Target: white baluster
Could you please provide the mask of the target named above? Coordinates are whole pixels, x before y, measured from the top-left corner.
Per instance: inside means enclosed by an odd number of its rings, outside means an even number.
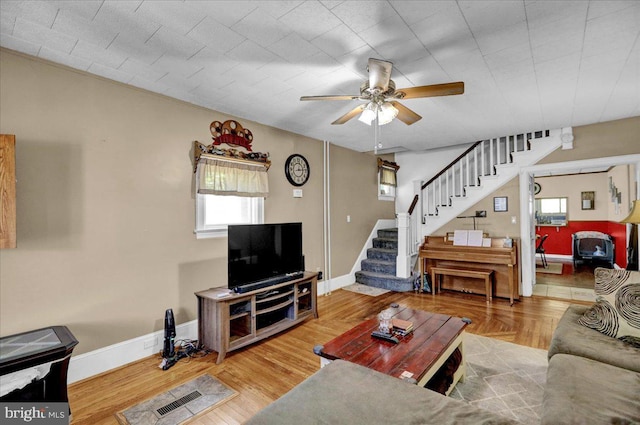
[[[464,183],[463,166],[463,162],[459,160],[458,164],[459,170],[459,189],[460,197],[464,197]]]
[[[478,178],[478,159],[477,146],[473,149],[474,157],[474,186],[477,186]]]
[[[489,144],[490,155],[489,168],[489,172],[492,176],[494,173],[494,139],[490,139]]]
[[[432,182],[432,192],[433,206],[432,204],[433,211],[433,215],[437,215],[437,209],[438,205],[436,201],[436,184],[437,180],[434,180],[434,182]]]
[[[486,151],[485,153],[486,146],[485,141],[482,141],[481,145],[482,161],[482,175],[485,176],[486,174]]]
[[[470,164],[469,159],[470,153],[468,153],[465,158],[466,158],[466,166],[467,182],[467,186],[470,186]]]

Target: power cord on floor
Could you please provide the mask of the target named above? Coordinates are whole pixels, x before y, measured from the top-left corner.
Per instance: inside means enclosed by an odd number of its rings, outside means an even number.
[[[203,347],[199,348],[197,340],[175,340],[175,355],[172,357],[164,358],[159,366],[160,369],[166,370],[170,368],[183,358],[193,359],[191,358],[200,358],[205,356],[211,352],[211,351]]]

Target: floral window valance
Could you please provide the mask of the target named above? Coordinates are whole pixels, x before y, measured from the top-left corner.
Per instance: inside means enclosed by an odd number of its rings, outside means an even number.
[[[269,192],[268,177],[267,173],[270,163],[266,158],[256,160],[234,157],[232,150],[215,149],[214,153],[208,153],[205,146],[196,141],[195,150],[195,164],[197,168],[197,193],[202,194],[251,197],[267,197]]]
[[[397,187],[397,176],[396,178],[397,171],[400,167],[394,162],[386,161],[378,158],[378,168],[380,175],[380,184],[390,186]]]
[[[269,189],[267,170],[264,165],[258,164],[252,164],[230,160],[218,159],[201,158],[198,166],[199,170],[198,183],[198,193],[203,194],[226,195],[253,197],[268,197]]]

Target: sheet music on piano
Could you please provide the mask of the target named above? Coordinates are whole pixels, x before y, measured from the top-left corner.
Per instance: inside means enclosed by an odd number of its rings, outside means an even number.
[[[469,231],[465,230],[455,230],[454,233],[453,245],[456,246],[467,246],[468,240],[468,235]]]
[[[482,246],[483,238],[483,231],[481,230],[469,230],[468,233],[468,238],[467,245],[470,246],[475,246],[479,247]]]

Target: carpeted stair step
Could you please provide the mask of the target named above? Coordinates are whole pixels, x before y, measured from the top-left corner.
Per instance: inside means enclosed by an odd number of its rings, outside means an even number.
[[[414,282],[415,278],[412,276],[408,278],[400,278],[392,275],[365,271],[357,271],[355,274],[356,282],[366,285],[398,292],[409,292],[414,290]]]
[[[368,271],[378,273],[383,273],[391,275],[395,275],[396,271],[396,262],[394,257],[394,261],[377,260],[373,259],[368,259],[362,260],[361,265],[361,269],[364,271]]]
[[[398,232],[397,228],[391,228],[387,229],[378,229],[377,234],[379,238],[398,239]]]
[[[397,254],[397,250],[381,248],[368,248],[367,251],[367,258],[369,259],[385,261],[396,261]]]
[[[383,238],[377,237],[379,238],[373,238],[373,247],[376,248],[392,249],[397,251],[398,246],[398,242],[397,238]]]

